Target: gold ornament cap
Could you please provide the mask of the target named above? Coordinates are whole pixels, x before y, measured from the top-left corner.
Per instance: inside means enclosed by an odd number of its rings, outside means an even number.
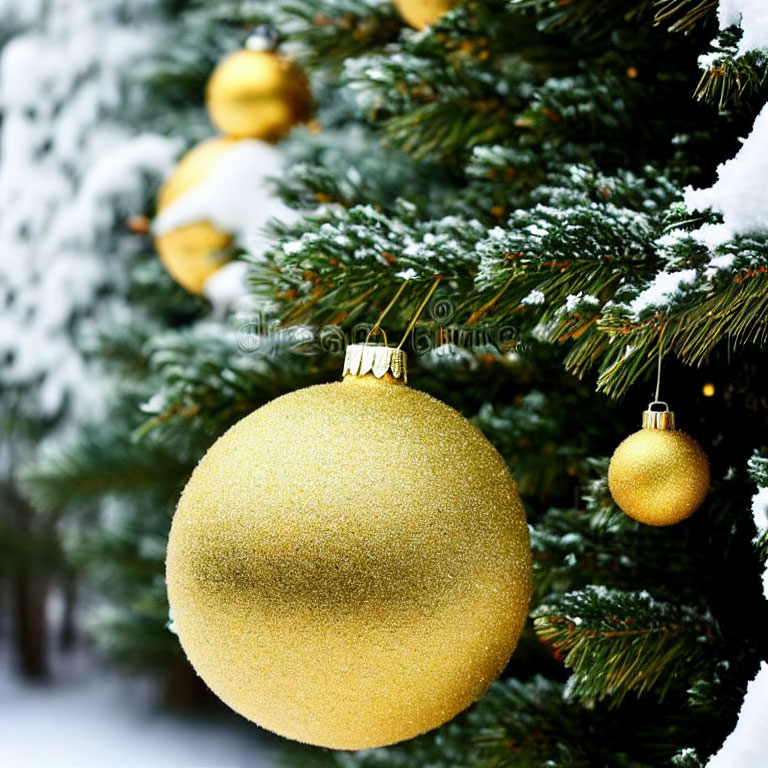
[[[667,403],[660,401],[653,401],[648,406],[647,410],[643,412],[642,425],[643,429],[660,430],[676,430],[674,412],[670,411]]]
[[[407,355],[402,349],[383,345],[354,344],[347,347],[343,371],[343,376],[363,376],[371,374],[380,379],[387,374],[407,384]]]

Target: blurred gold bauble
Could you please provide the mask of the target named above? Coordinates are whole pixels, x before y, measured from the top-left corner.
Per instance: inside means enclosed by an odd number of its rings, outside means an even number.
[[[618,446],[611,459],[608,476],[611,494],[620,508],[631,517],[643,523],[655,526],[664,526],[680,522],[693,514],[703,501],[708,491],[710,475],[707,457],[697,442],[687,434],[674,428],[674,414],[668,411],[657,412],[650,409],[644,413],[644,428],[631,435]]]
[[[432,24],[438,20],[446,13],[458,5],[462,0],[393,0],[394,4],[405,21],[416,29],[422,29]]]
[[[206,101],[211,121],[223,132],[234,137],[278,141],[296,124],[307,121],[312,114],[312,99],[307,79],[298,67],[282,55],[269,51],[243,49],[232,54],[219,63],[208,81],[206,93]]]
[[[398,380],[401,352],[381,347],[375,348],[374,364],[345,364],[345,380],[289,393],[247,416],[217,441],[197,467],[183,493],[171,529],[167,559],[168,594],[177,631],[188,658],[209,687],[232,708],[263,727],[291,739],[337,749],[368,748],[404,740],[443,724],[481,696],[505,667],[525,624],[531,592],[531,558],[524,509],[504,461],[477,428],[448,406]],[[349,347],[353,359],[362,346]]]
[[[175,280],[193,294],[202,294],[205,283],[229,259],[232,235],[217,230],[210,222],[200,221],[181,226],[155,237],[155,244],[162,262]],[[188,152],[180,161],[173,173],[160,190],[157,207],[159,214],[191,189],[203,182],[224,154],[237,144],[237,140],[225,136],[204,141]]]

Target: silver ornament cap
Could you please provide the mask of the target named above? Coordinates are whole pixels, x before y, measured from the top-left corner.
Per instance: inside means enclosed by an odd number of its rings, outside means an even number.
[[[642,424],[643,429],[662,430],[676,430],[674,412],[670,411],[667,403],[660,401],[652,401],[643,413]]]

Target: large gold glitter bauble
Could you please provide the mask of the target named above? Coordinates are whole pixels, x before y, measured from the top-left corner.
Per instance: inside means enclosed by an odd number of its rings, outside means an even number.
[[[312,112],[312,98],[306,78],[298,67],[285,57],[272,51],[243,49],[228,56],[217,66],[207,84],[206,101],[211,121],[223,132],[234,137],[277,141],[296,124],[308,120]]]
[[[183,493],[172,525],[167,556],[168,594],[177,631],[188,658],[209,687],[232,708],[262,726],[291,739],[337,749],[369,748],[405,740],[442,724],[480,697],[505,667],[525,624],[531,592],[531,558],[524,509],[504,461],[479,430],[453,409],[401,382],[403,355],[398,349],[355,346],[349,348],[343,381],[300,390],[276,399],[239,422],[214,444],[195,471]]]
[[[202,294],[205,283],[229,259],[232,242],[231,235],[216,229],[208,220],[184,225],[155,237],[155,244],[162,262],[174,279],[193,294]],[[159,192],[157,208],[160,213],[191,189],[203,182],[224,154],[237,145],[237,140],[227,137],[218,137],[203,142],[192,149],[183,157],[170,177]]]
[[[422,29],[434,23],[459,4],[462,0],[393,0],[394,4],[405,21],[416,29]]]
[[[708,491],[710,475],[707,457],[697,442],[686,433],[675,429],[673,413],[668,410],[655,412],[650,406],[643,416],[643,429],[631,435],[618,446],[611,459],[608,476],[610,491],[615,501],[624,512],[636,520],[654,526],[663,526],[677,523],[691,516],[702,503]]]

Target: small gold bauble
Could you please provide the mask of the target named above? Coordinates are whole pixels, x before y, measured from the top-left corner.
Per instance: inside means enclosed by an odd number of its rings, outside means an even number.
[[[458,5],[462,0],[393,0],[394,4],[405,21],[416,29],[422,29],[433,24],[449,11]]]
[[[155,244],[162,262],[174,279],[193,294],[202,294],[205,283],[229,259],[232,240],[231,235],[217,230],[210,222],[201,221],[184,225],[155,237]],[[188,191],[203,182],[221,157],[237,144],[237,140],[226,137],[219,137],[202,142],[186,154],[179,163],[173,173],[160,190],[157,207],[159,214]]]
[[[615,501],[624,512],[639,522],[655,526],[663,526],[677,523],[691,516],[702,503],[708,491],[710,475],[707,456],[697,442],[687,434],[674,428],[674,414],[668,411],[659,413],[648,410],[645,415],[643,429],[631,435],[618,446],[610,461],[608,477],[610,491]]]
[[[191,477],[174,516],[167,556],[168,593],[177,630],[188,658],[211,689],[235,710],[264,727],[291,739],[337,749],[370,748],[407,739],[444,723],[481,696],[506,665],[525,624],[531,592],[531,557],[524,511],[513,480],[499,454],[475,427],[450,407],[400,382],[395,358],[386,372],[364,356],[348,366],[342,382],[299,390],[275,400],[239,422],[214,444]]]
[[[308,121],[312,112],[312,99],[307,80],[299,68],[284,56],[270,51],[243,49],[232,54],[218,64],[207,84],[206,101],[211,121],[223,132],[234,137],[277,141],[298,123]]]

